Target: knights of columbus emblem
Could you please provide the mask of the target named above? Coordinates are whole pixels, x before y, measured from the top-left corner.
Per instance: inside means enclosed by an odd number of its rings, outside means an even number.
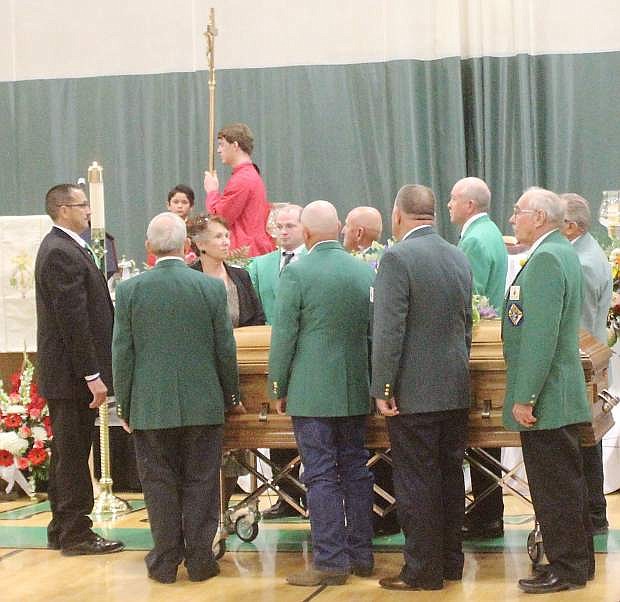
[[[511,322],[514,326],[518,326],[522,320],[524,315],[522,310],[516,303],[512,303],[508,311],[508,317]]]

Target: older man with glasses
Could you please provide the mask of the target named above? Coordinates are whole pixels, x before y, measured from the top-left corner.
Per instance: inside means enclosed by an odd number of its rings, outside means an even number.
[[[519,587],[527,593],[547,593],[583,587],[594,575],[594,555],[579,435],[579,424],[592,421],[579,352],[579,332],[582,292],[582,272],[576,252],[560,231],[565,219],[565,202],[553,192],[539,188],[530,188],[519,198],[510,221],[519,242],[530,246],[527,261],[509,288],[504,305],[502,332],[507,372],[507,383],[503,416],[506,429],[519,431],[534,509],[540,524],[549,565],[540,568],[536,577],[519,580]]]

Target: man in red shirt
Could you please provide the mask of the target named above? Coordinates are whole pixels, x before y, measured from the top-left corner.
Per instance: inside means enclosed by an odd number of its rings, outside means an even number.
[[[233,172],[221,194],[217,177],[206,170],[204,180],[204,186],[206,194],[206,208],[209,213],[219,215],[227,221],[230,230],[231,248],[249,247],[249,256],[263,255],[275,249],[272,239],[266,232],[266,224],[269,211],[265,186],[256,166],[252,162],[251,155],[254,143],[253,135],[247,124],[237,123],[223,127],[218,133],[218,144],[217,151],[223,163],[231,166]]]

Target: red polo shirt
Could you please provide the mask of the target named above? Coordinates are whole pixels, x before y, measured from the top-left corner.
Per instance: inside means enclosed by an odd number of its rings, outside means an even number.
[[[208,193],[206,200],[206,208],[208,212],[223,217],[227,222],[230,230],[231,248],[236,249],[248,245],[252,257],[270,252],[275,248],[272,240],[266,231],[266,226],[269,210],[264,182],[252,163],[242,163],[234,168],[223,192],[215,191]]]

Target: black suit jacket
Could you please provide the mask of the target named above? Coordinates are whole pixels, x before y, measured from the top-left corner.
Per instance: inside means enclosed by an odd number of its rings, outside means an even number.
[[[239,300],[239,327],[258,325],[264,325],[266,318],[262,306],[250,279],[248,272],[244,269],[224,264],[225,269],[229,277],[235,285]],[[190,266],[192,268],[202,272],[202,266],[199,260]]]
[[[84,377],[99,372],[108,389],[108,394],[112,395],[111,345],[113,324],[113,307],[105,278],[96,266],[88,251],[60,229],[54,227],[43,240],[38,252],[35,267],[35,275],[37,318],[37,362],[39,387],[43,396],[50,399],[87,399],[91,397]]]

